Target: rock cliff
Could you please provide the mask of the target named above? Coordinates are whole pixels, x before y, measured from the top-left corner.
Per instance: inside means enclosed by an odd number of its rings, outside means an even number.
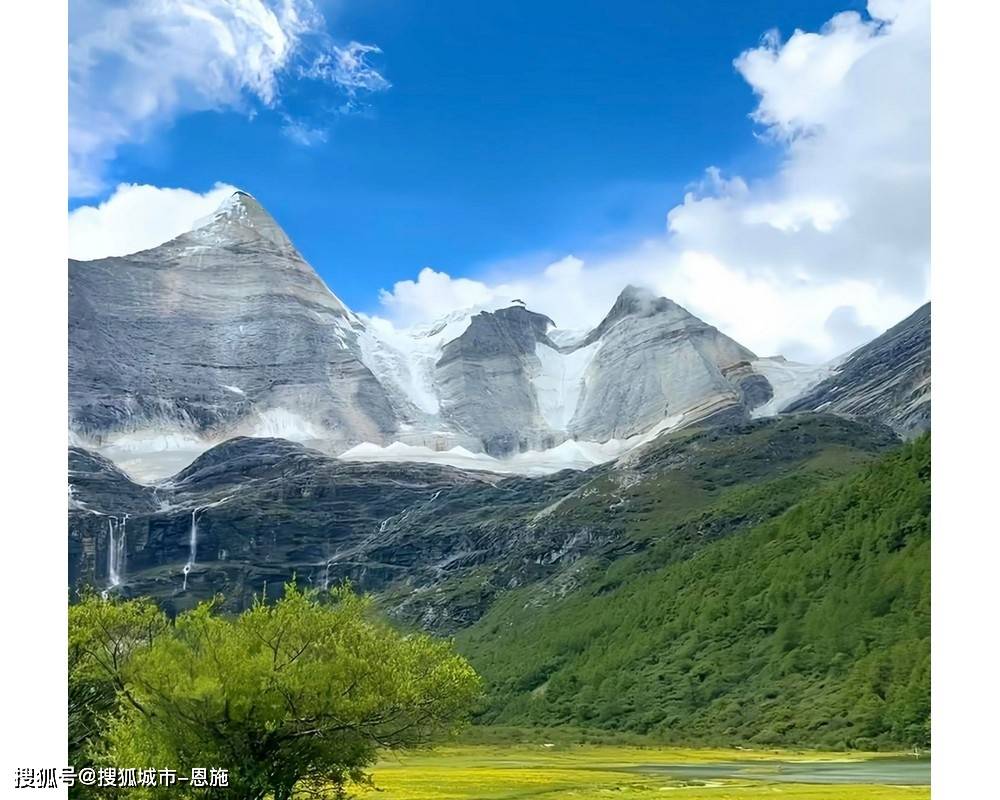
[[[911,437],[930,429],[931,415],[931,306],[927,303],[905,319],[869,343],[852,352],[835,370],[833,374],[781,410],[790,413],[800,411],[823,411],[876,420],[888,425],[905,437]]]

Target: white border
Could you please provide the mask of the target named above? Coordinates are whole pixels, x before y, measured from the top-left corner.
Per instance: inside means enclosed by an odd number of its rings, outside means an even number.
[[[997,736],[997,595],[1000,585],[997,421],[1000,322],[997,241],[1000,236],[1000,171],[996,154],[1000,144],[996,91],[1000,12],[996,4],[966,0],[936,0],[933,11],[933,264],[934,448],[933,683],[934,791],[936,799],[981,797],[993,790],[989,770]],[[3,520],[3,705],[0,787],[7,797],[15,766],[63,766],[65,762],[66,496],[66,129],[66,6],[52,3],[10,3],[5,8],[0,57],[4,122],[0,127],[0,219],[4,219],[0,321],[3,347],[0,411],[4,429],[2,496]]]
[[[0,340],[3,344],[0,413],[3,435],[0,507],[3,511],[2,544],[4,578],[0,605],[3,621],[2,687],[3,693],[0,756],[0,796],[21,796],[13,787],[16,767],[66,767],[66,691],[67,548],[66,541],[67,286],[65,261],[67,249],[67,24],[65,4],[47,2],[5,3],[0,38],[0,75],[3,80],[0,133],[0,218],[3,222],[0,288]],[[66,796],[66,790],[31,790],[24,795]]]
[[[936,0],[932,12],[932,234],[933,416],[932,697],[933,789],[935,800],[967,800],[996,794],[989,773],[996,750],[998,713],[997,686],[1000,671],[997,616],[1000,579],[1000,544],[997,423],[994,410],[1000,391],[995,351],[1000,329],[997,240],[1000,235],[998,149],[1000,145],[996,84],[1000,12],[996,3],[961,0]]]

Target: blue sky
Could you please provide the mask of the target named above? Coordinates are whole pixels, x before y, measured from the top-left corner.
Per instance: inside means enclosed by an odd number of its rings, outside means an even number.
[[[265,204],[328,283],[353,307],[371,307],[378,291],[428,265],[460,276],[486,263],[522,256],[588,251],[663,228],[665,212],[710,163],[750,177],[771,167],[779,152],[754,138],[753,93],[732,66],[733,57],[755,44],[767,29],[815,28],[846,5],[842,2],[540,2],[471,3],[462,1],[406,3],[378,1],[347,3],[331,21],[342,38],[377,43],[383,52],[374,61],[393,87],[366,98],[367,112],[324,122],[333,125],[326,142],[304,147],[284,136],[279,114],[208,111],[185,116],[147,140],[122,148],[107,172],[112,181],[207,189],[218,180],[248,189]],[[327,87],[308,85],[288,102],[296,110],[332,102]]]
[[[733,61],[747,50],[778,53],[795,30],[828,32],[819,44],[840,47],[850,57],[878,36],[863,3],[752,1],[699,3],[577,0],[573,2],[346,2],[318,7],[325,17],[319,39],[328,47],[360,42],[381,50],[364,54],[365,64],[389,86],[366,87],[301,79],[302,68],[277,69],[274,87],[242,86],[184,100],[186,75],[178,79],[180,100],[170,112],[137,122],[127,137],[116,139],[99,161],[99,177],[70,200],[70,208],[101,203],[120,182],[207,192],[217,181],[248,189],[268,208],[335,292],[351,306],[362,311],[391,310],[378,291],[415,278],[424,266],[457,278],[493,279],[539,270],[569,255],[591,262],[616,257],[647,239],[665,235],[667,215],[711,166],[750,187],[773,180],[795,153],[796,140],[773,132],[786,123],[780,110],[767,119],[750,119],[768,92],[781,99],[799,80],[807,93],[809,75],[761,75],[758,86]],[[830,34],[828,20],[845,11],[855,11],[851,37]],[[100,18],[113,3],[86,0],[72,13]],[[305,145],[288,135],[289,119],[323,139]],[[855,337],[882,324],[858,306]],[[888,305],[892,313],[920,300],[920,287]],[[782,34],[762,47],[762,35],[775,28]],[[111,61],[125,73],[131,55]],[[232,0],[239,5],[259,5],[267,0]],[[749,275],[757,267],[726,264]],[[71,147],[75,134],[71,80]],[[221,0],[202,0],[210,12]],[[840,305],[823,309],[824,320]]]

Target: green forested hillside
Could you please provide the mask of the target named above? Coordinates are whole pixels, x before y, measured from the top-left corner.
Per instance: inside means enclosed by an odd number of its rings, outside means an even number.
[[[930,600],[930,440],[926,437],[903,447],[851,477],[825,486],[804,488],[799,502],[775,519],[671,559],[653,550],[617,561],[603,574],[561,598],[539,603],[530,588],[505,594],[476,625],[458,635],[458,645],[489,684],[490,698],[481,722],[514,725],[565,725],[648,734],[675,741],[873,747],[924,745],[929,742]]]

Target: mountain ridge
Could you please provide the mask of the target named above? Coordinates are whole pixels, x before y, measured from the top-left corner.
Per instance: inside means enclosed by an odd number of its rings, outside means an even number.
[[[626,285],[598,326],[571,342],[551,338],[556,323],[512,300],[510,307],[452,316],[416,334],[387,331],[351,311],[312,269],[274,219],[250,194],[238,190],[196,228],[156,247],[127,256],[70,263],[70,426],[72,441],[97,450],[146,482],[164,479],[209,447],[234,436],[279,436],[339,455],[360,448],[372,459],[389,446],[415,449],[422,457],[456,461],[449,452],[482,454],[483,467],[500,458],[512,469],[541,470],[543,464],[560,465],[555,449],[568,441],[587,445],[568,465],[581,468],[614,456],[652,431],[702,422],[746,419],[775,394],[755,354],[675,303],[638,286]]]
[[[781,409],[785,412],[828,410],[849,415],[877,419],[889,425],[909,439],[930,428],[931,333],[930,318],[932,305],[928,302],[878,337],[852,351],[838,363],[832,375],[814,386]]]

